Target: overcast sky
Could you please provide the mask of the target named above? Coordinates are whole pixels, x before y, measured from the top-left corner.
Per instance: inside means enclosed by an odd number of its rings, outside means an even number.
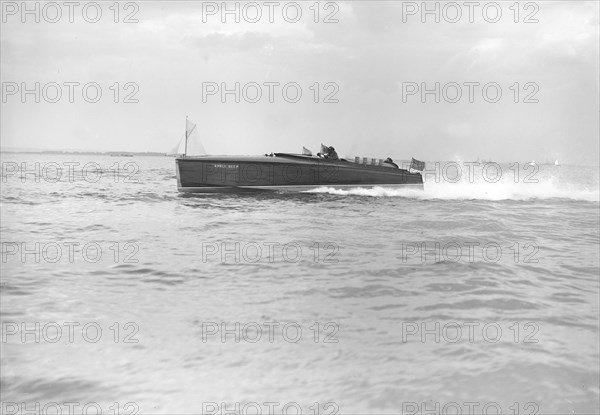
[[[122,4],[117,18],[110,2],[100,2],[102,14],[97,23],[93,4],[83,11],[84,1],[72,11],[60,1],[60,18],[56,7],[39,3],[39,24],[34,13],[22,15],[21,2],[2,2],[1,61],[3,94],[1,127],[2,147],[166,152],[174,146],[183,132],[186,114],[197,124],[205,149],[211,154],[257,154],[269,152],[300,152],[303,145],[317,151],[321,142],[335,146],[340,155],[389,156],[430,160],[473,160],[479,157],[498,161],[553,160],[558,158],[564,163],[599,164],[599,2],[537,2],[515,8],[512,2],[500,2],[502,15],[497,20],[494,5],[483,10],[484,1],[472,10],[458,1],[462,15],[455,24],[458,8],[429,1],[430,8],[440,8],[440,22],[435,22],[435,15],[422,15],[421,2],[370,1],[366,2],[320,2],[318,17],[313,1],[302,3],[302,15],[297,19],[295,6],[283,1],[273,6],[260,2],[240,9],[239,24],[234,14],[222,15],[221,2],[142,1]],[[82,95],[82,85],[95,82],[103,94],[96,103],[87,102]],[[240,103],[235,102],[235,94],[202,95],[216,85],[232,89],[240,82]],[[296,103],[287,102],[282,93],[282,86],[291,83],[286,100],[294,101],[298,85],[303,93]],[[21,96],[23,86],[33,90],[37,81],[40,85],[39,104],[34,93]],[[440,83],[439,104],[434,93],[421,96],[421,85],[433,90]],[[68,82],[73,82],[74,102],[70,103]],[[54,82],[61,86],[62,97],[57,100]],[[89,87],[87,99],[94,100],[95,88]],[[256,94],[258,83],[263,96],[255,104]],[[484,98],[482,85],[491,84]],[[273,88],[273,102],[269,102],[269,88]],[[474,102],[468,102],[471,84]],[[463,95],[457,100],[457,84]],[[495,97],[499,86],[503,96]],[[128,16],[133,23],[122,22]]]

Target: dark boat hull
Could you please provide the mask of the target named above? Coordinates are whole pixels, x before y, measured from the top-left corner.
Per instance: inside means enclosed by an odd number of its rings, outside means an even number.
[[[307,156],[286,154],[277,154],[273,156],[252,157],[240,156],[209,156],[176,158],[178,190],[182,192],[206,193],[261,190],[303,191],[324,187],[344,188],[353,187],[370,187],[381,186],[402,187],[407,186],[423,189],[423,180],[420,173],[413,173],[406,170],[376,165],[361,164],[340,160],[336,161]]]

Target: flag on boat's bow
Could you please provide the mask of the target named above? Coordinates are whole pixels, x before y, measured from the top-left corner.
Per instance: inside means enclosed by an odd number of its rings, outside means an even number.
[[[189,155],[194,156],[207,154],[202,144],[197,126],[186,118],[186,131],[182,134],[178,143],[167,155]]]
[[[305,147],[303,147],[303,149],[302,154],[305,155],[311,156],[313,155],[311,151]]]
[[[425,169],[425,162],[419,161],[413,158],[412,158],[410,166],[410,169],[418,171],[424,171]]]
[[[193,133],[197,125],[193,123],[186,118],[186,133],[188,137]]]

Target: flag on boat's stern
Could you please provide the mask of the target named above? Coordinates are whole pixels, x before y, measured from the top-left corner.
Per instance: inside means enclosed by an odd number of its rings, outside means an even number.
[[[311,151],[308,149],[304,147],[303,148],[302,154],[305,155],[311,156],[313,155]]]
[[[425,162],[419,161],[413,158],[412,158],[410,166],[410,169],[418,171],[423,171],[425,168]]]

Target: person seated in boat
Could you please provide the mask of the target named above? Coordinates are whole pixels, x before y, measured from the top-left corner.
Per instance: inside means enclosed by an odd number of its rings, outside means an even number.
[[[339,160],[339,158],[334,148],[335,147],[330,146],[329,148],[328,146],[328,150],[327,154],[324,155],[325,158],[335,160]]]
[[[383,166],[388,167],[394,168],[398,169],[400,167],[395,163],[394,163],[392,159],[389,157],[384,161]]]

